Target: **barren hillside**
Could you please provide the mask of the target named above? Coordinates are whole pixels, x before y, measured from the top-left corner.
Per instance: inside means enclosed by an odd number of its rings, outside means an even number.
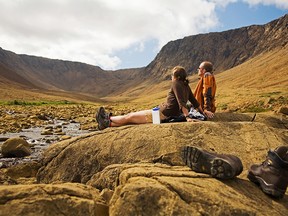
[[[254,25],[231,30],[222,32],[215,32],[185,37],[185,38],[170,42],[164,46],[156,57],[146,68],[146,73],[158,78],[169,77],[170,75],[168,69],[177,65],[181,65],[185,67],[190,74],[195,73],[200,63],[204,60],[208,60],[214,63],[215,68],[217,72],[226,70],[241,64],[250,59],[258,55],[277,48],[286,46],[288,42],[288,27],[288,14],[276,20],[270,22],[264,25]]]

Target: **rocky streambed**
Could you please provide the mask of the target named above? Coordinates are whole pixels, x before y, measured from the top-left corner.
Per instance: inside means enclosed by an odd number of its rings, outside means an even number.
[[[49,147],[50,145],[59,141],[67,139],[97,130],[97,125],[94,118],[96,107],[91,105],[64,105],[50,106],[47,105],[43,106],[1,106],[0,113],[0,150],[2,145],[8,138],[20,137],[27,141],[30,145],[32,152],[31,156],[17,158],[5,157],[0,153],[0,168],[5,167],[9,167],[16,164],[31,161],[38,161],[41,157],[41,155],[45,149]]]
[[[0,105],[0,148],[6,140],[10,138],[20,137],[28,142],[32,150],[32,154],[30,156],[14,158],[16,157],[5,157],[4,158],[0,150],[0,168],[9,167],[20,163],[34,161],[39,161],[44,150],[48,148],[50,145],[58,142],[64,140],[98,130],[96,121],[95,120],[95,112],[99,106],[94,104],[60,104],[55,105],[51,104],[37,105],[23,105]],[[121,115],[129,112],[136,111],[135,106],[123,107],[117,104],[109,106],[105,106],[106,110],[111,112],[115,115]]]

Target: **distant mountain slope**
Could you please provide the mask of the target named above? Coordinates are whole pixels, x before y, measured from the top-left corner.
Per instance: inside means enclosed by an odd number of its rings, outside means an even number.
[[[203,60],[208,60],[214,63],[216,71],[224,71],[242,63],[257,55],[279,47],[284,47],[288,42],[288,14],[265,25],[255,25],[227,31],[196,35],[170,42],[164,46],[156,57],[146,68],[146,73],[160,78],[167,77],[169,78],[170,74],[166,70],[177,65],[181,65],[185,67],[189,73],[196,72],[199,65]]]
[[[0,82],[2,85],[6,84],[6,85],[8,84],[20,87],[20,86],[24,87],[25,86],[30,86],[31,88],[35,87],[33,84],[21,76],[19,75],[14,71],[8,68],[2,64],[0,62]]]
[[[103,70],[99,67],[77,62],[65,61],[25,55],[19,55],[9,51],[4,50],[0,48],[0,75],[2,86],[9,83],[15,83],[14,88],[23,88],[23,86],[33,89],[37,88],[48,92],[64,92],[74,94],[81,94],[96,98],[108,97],[116,99],[119,96],[125,98],[125,94],[136,97],[146,91],[144,89],[155,89],[150,87],[164,80],[170,79],[170,69],[176,65],[181,65],[185,67],[191,75],[195,71],[202,60],[209,60],[213,62],[217,72],[223,71],[234,67],[243,63],[256,56],[278,48],[285,47],[288,41],[288,15],[284,16],[265,25],[255,25],[227,31],[196,35],[170,42],[163,47],[153,61],[145,68],[126,69],[114,71],[107,71]]]
[[[142,68],[113,71],[104,71],[99,67],[77,62],[65,61],[25,55],[18,55],[12,52],[0,49],[0,64],[7,68],[7,74],[13,71],[15,76],[10,77],[11,80],[23,85],[28,80],[34,87],[36,86],[41,89],[76,92],[80,92],[98,97],[120,91],[125,87],[129,86],[129,82],[125,83],[123,79],[128,81],[132,79],[135,83],[139,82],[140,77],[136,76]],[[18,78],[22,76],[22,80]]]

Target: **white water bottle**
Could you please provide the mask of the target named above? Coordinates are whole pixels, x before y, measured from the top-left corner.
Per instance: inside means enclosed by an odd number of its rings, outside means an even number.
[[[152,109],[152,118],[153,124],[160,124],[160,108],[158,107],[156,107]]]

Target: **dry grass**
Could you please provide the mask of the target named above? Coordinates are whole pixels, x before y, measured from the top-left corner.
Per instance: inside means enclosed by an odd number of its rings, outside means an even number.
[[[217,103],[220,110],[227,110],[253,111],[269,110],[276,109],[280,106],[287,106],[288,94],[288,78],[287,74],[288,68],[288,47],[277,50],[260,55],[236,67],[222,73],[216,75],[217,83]]]

